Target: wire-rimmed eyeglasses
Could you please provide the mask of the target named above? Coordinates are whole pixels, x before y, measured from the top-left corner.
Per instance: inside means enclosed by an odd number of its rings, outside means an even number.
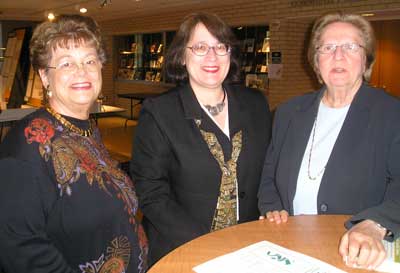
[[[220,56],[224,56],[230,53],[231,52],[231,48],[230,46],[223,43],[220,43],[214,46],[211,46],[206,43],[202,42],[195,44],[190,47],[186,47],[190,49],[191,49],[194,54],[198,56],[204,56],[208,54],[211,48],[213,49],[216,55]]]
[[[326,44],[316,47],[317,51],[322,54],[332,54],[335,52],[338,47],[340,47],[343,53],[355,53],[359,51],[360,49],[365,47],[361,45],[356,43],[345,43],[340,45],[336,44]]]
[[[47,68],[52,69],[53,69],[68,73],[76,73],[78,70],[80,66],[88,72],[96,72],[101,66],[99,59],[95,58],[97,59],[90,59],[80,63],[70,61],[60,62],[62,63],[55,65],[57,66],[47,66]]]

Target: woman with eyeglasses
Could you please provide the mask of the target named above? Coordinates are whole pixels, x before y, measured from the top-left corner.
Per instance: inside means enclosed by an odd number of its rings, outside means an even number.
[[[39,75],[46,90],[48,104],[20,121],[6,136],[0,148],[0,168],[2,188],[0,192],[0,265],[3,273],[12,272],[127,272],[138,273],[147,271],[147,240],[142,227],[136,219],[138,203],[134,187],[128,175],[118,168],[118,163],[110,157],[102,142],[99,131],[95,124],[89,117],[89,109],[100,93],[102,82],[102,67],[106,60],[104,46],[97,23],[90,18],[77,15],[59,16],[55,21],[42,23],[35,29],[30,45],[30,55],[32,65]]]
[[[350,266],[373,269],[382,263],[386,254],[381,240],[392,240],[400,236],[400,105],[399,100],[390,96],[381,90],[370,87],[367,82],[370,77],[375,57],[375,39],[371,24],[361,16],[337,12],[326,15],[318,19],[313,26],[308,54],[308,58],[322,86],[320,90],[293,99],[278,108],[275,117],[271,141],[266,158],[258,196],[261,218],[277,224],[288,221],[288,215],[317,214],[347,214],[352,215],[345,224],[348,230],[341,239],[339,252],[346,264]]]
[[[204,13],[198,13],[187,16],[181,25],[166,55],[166,73],[178,83],[177,87],[158,97],[145,102],[140,115],[133,146],[133,154],[131,164],[131,174],[136,183],[140,207],[144,215],[143,223],[149,239],[149,260],[151,264],[178,246],[200,235],[243,222],[258,219],[257,192],[264,158],[270,135],[270,112],[265,98],[261,92],[231,84],[238,77],[239,69],[238,59],[239,51],[236,40],[229,26],[215,15]]]

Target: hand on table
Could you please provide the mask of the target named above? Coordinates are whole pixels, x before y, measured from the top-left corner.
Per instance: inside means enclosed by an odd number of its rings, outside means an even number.
[[[351,267],[359,267],[371,270],[375,269],[383,262],[386,257],[386,252],[382,243],[382,241],[385,235],[385,230],[377,225],[373,220],[365,220],[355,225],[342,236],[339,247],[339,252],[346,264]]]
[[[283,223],[287,222],[288,218],[288,212],[285,210],[277,211],[277,210],[275,211],[271,211],[267,212],[265,216],[260,216],[259,219],[262,220],[266,218],[270,222],[274,222],[277,224]]]

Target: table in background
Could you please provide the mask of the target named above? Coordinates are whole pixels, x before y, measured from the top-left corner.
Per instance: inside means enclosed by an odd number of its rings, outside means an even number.
[[[135,106],[142,104],[145,99],[158,96],[159,95],[161,95],[158,93],[128,93],[124,94],[117,94],[118,97],[123,98],[130,99],[130,117],[126,119],[125,123],[125,127],[126,127],[128,120],[134,120],[133,110]],[[133,103],[134,100],[138,101],[137,103]]]
[[[5,126],[10,126],[15,122],[21,119],[27,115],[38,109],[34,107],[25,106],[22,108],[15,108],[5,109],[0,112],[0,143],[2,140],[3,134],[3,130]]]
[[[151,268],[147,273],[193,273],[192,268],[200,264],[217,257],[240,249],[260,241],[265,240],[318,259],[350,273],[370,273],[371,271],[357,269],[353,269],[344,265],[341,257],[338,253],[339,240],[345,231],[344,222],[351,216],[337,215],[319,215],[315,216],[298,216],[290,217],[287,223],[278,225],[265,221],[255,221],[237,225],[201,236],[179,247],[164,257]]]
[[[126,111],[126,109],[114,106],[106,105],[98,105],[99,108],[95,107],[90,110],[90,114],[92,118],[93,117],[97,124],[98,117],[105,116],[112,114],[121,113]]]

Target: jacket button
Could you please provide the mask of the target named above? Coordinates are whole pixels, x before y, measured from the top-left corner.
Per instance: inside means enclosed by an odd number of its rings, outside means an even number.
[[[328,208],[327,204],[321,204],[320,209],[322,212],[327,212]]]
[[[242,199],[246,196],[246,193],[243,191],[239,193],[239,198]]]

